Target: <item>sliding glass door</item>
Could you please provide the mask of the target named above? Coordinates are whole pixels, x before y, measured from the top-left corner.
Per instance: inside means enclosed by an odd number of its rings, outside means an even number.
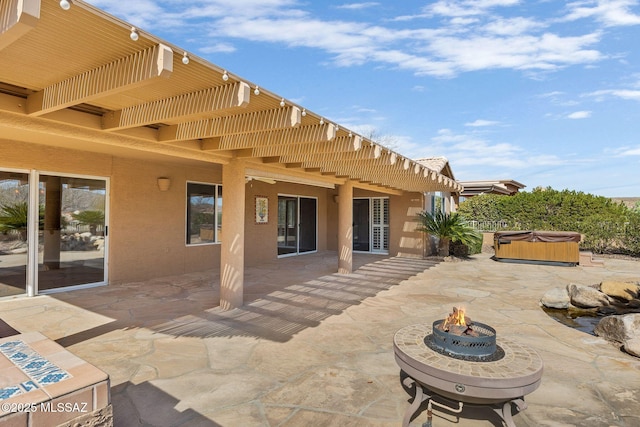
[[[32,295],[66,289],[76,286],[107,283],[105,251],[107,235],[107,181],[101,178],[57,175],[35,172],[16,172],[0,171],[0,296],[25,293]]]
[[[0,171],[0,297],[26,293],[28,254],[29,249],[28,238],[29,230],[28,217],[29,195],[29,173],[20,172]]]
[[[99,179],[50,175],[39,175],[39,203],[42,214],[42,223],[38,235],[38,290],[45,291],[79,285],[105,282],[106,194],[106,181]]]
[[[278,234],[277,238],[278,256],[293,255],[309,252],[313,252],[317,250],[317,199],[304,197],[292,196],[284,196],[278,196]]]
[[[358,198],[353,200],[353,250],[360,252],[383,253],[388,253],[389,247],[389,198]]]

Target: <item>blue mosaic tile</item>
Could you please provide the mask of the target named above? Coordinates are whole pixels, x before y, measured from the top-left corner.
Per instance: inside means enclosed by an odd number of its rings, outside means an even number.
[[[27,392],[34,390],[39,388],[37,384],[33,381],[27,381],[20,384],[20,386]]]
[[[8,341],[0,345],[0,352],[3,354],[27,375],[33,381],[27,381],[22,383],[18,386],[13,386],[1,389],[0,400],[6,399],[21,393],[23,389],[26,393],[40,387],[56,383],[66,379],[71,378],[71,375],[48,360],[32,349],[25,343],[21,341]]]
[[[18,387],[13,386],[0,389],[0,400],[3,400],[8,399],[17,395],[22,394],[22,390]]]

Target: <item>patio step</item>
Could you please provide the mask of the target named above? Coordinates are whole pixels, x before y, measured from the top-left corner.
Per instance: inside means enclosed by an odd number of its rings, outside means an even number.
[[[580,251],[579,256],[579,265],[585,267],[604,267],[604,260],[600,259],[593,258],[593,253],[588,251]]]

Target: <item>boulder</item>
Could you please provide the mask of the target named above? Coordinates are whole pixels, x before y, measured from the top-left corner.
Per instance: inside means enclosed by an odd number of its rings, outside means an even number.
[[[623,347],[626,352],[634,356],[639,357],[640,357],[640,337],[638,338],[633,338],[625,341]]]
[[[629,301],[640,296],[640,285],[634,282],[616,281],[611,280],[607,280],[600,283],[600,291],[612,297],[614,297]]]
[[[609,316],[602,319],[594,329],[594,333],[598,336],[602,337],[609,341],[613,341],[619,343],[624,343],[629,340],[637,338],[640,338],[640,313]]]
[[[544,294],[540,301],[543,306],[548,308],[561,309],[567,309],[571,304],[569,294],[566,288],[553,288]]]
[[[610,303],[610,298],[604,293],[592,287],[571,283],[566,288],[570,298],[571,304],[583,308],[591,308],[609,305]]]

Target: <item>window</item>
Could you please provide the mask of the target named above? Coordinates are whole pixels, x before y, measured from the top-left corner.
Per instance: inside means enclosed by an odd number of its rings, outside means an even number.
[[[187,219],[186,242],[189,245],[213,243],[220,242],[221,237],[222,213],[222,186],[216,185],[187,182]]]
[[[445,200],[441,192],[436,193],[431,195],[430,200],[429,212],[433,215],[437,212],[445,213],[446,211]]]

